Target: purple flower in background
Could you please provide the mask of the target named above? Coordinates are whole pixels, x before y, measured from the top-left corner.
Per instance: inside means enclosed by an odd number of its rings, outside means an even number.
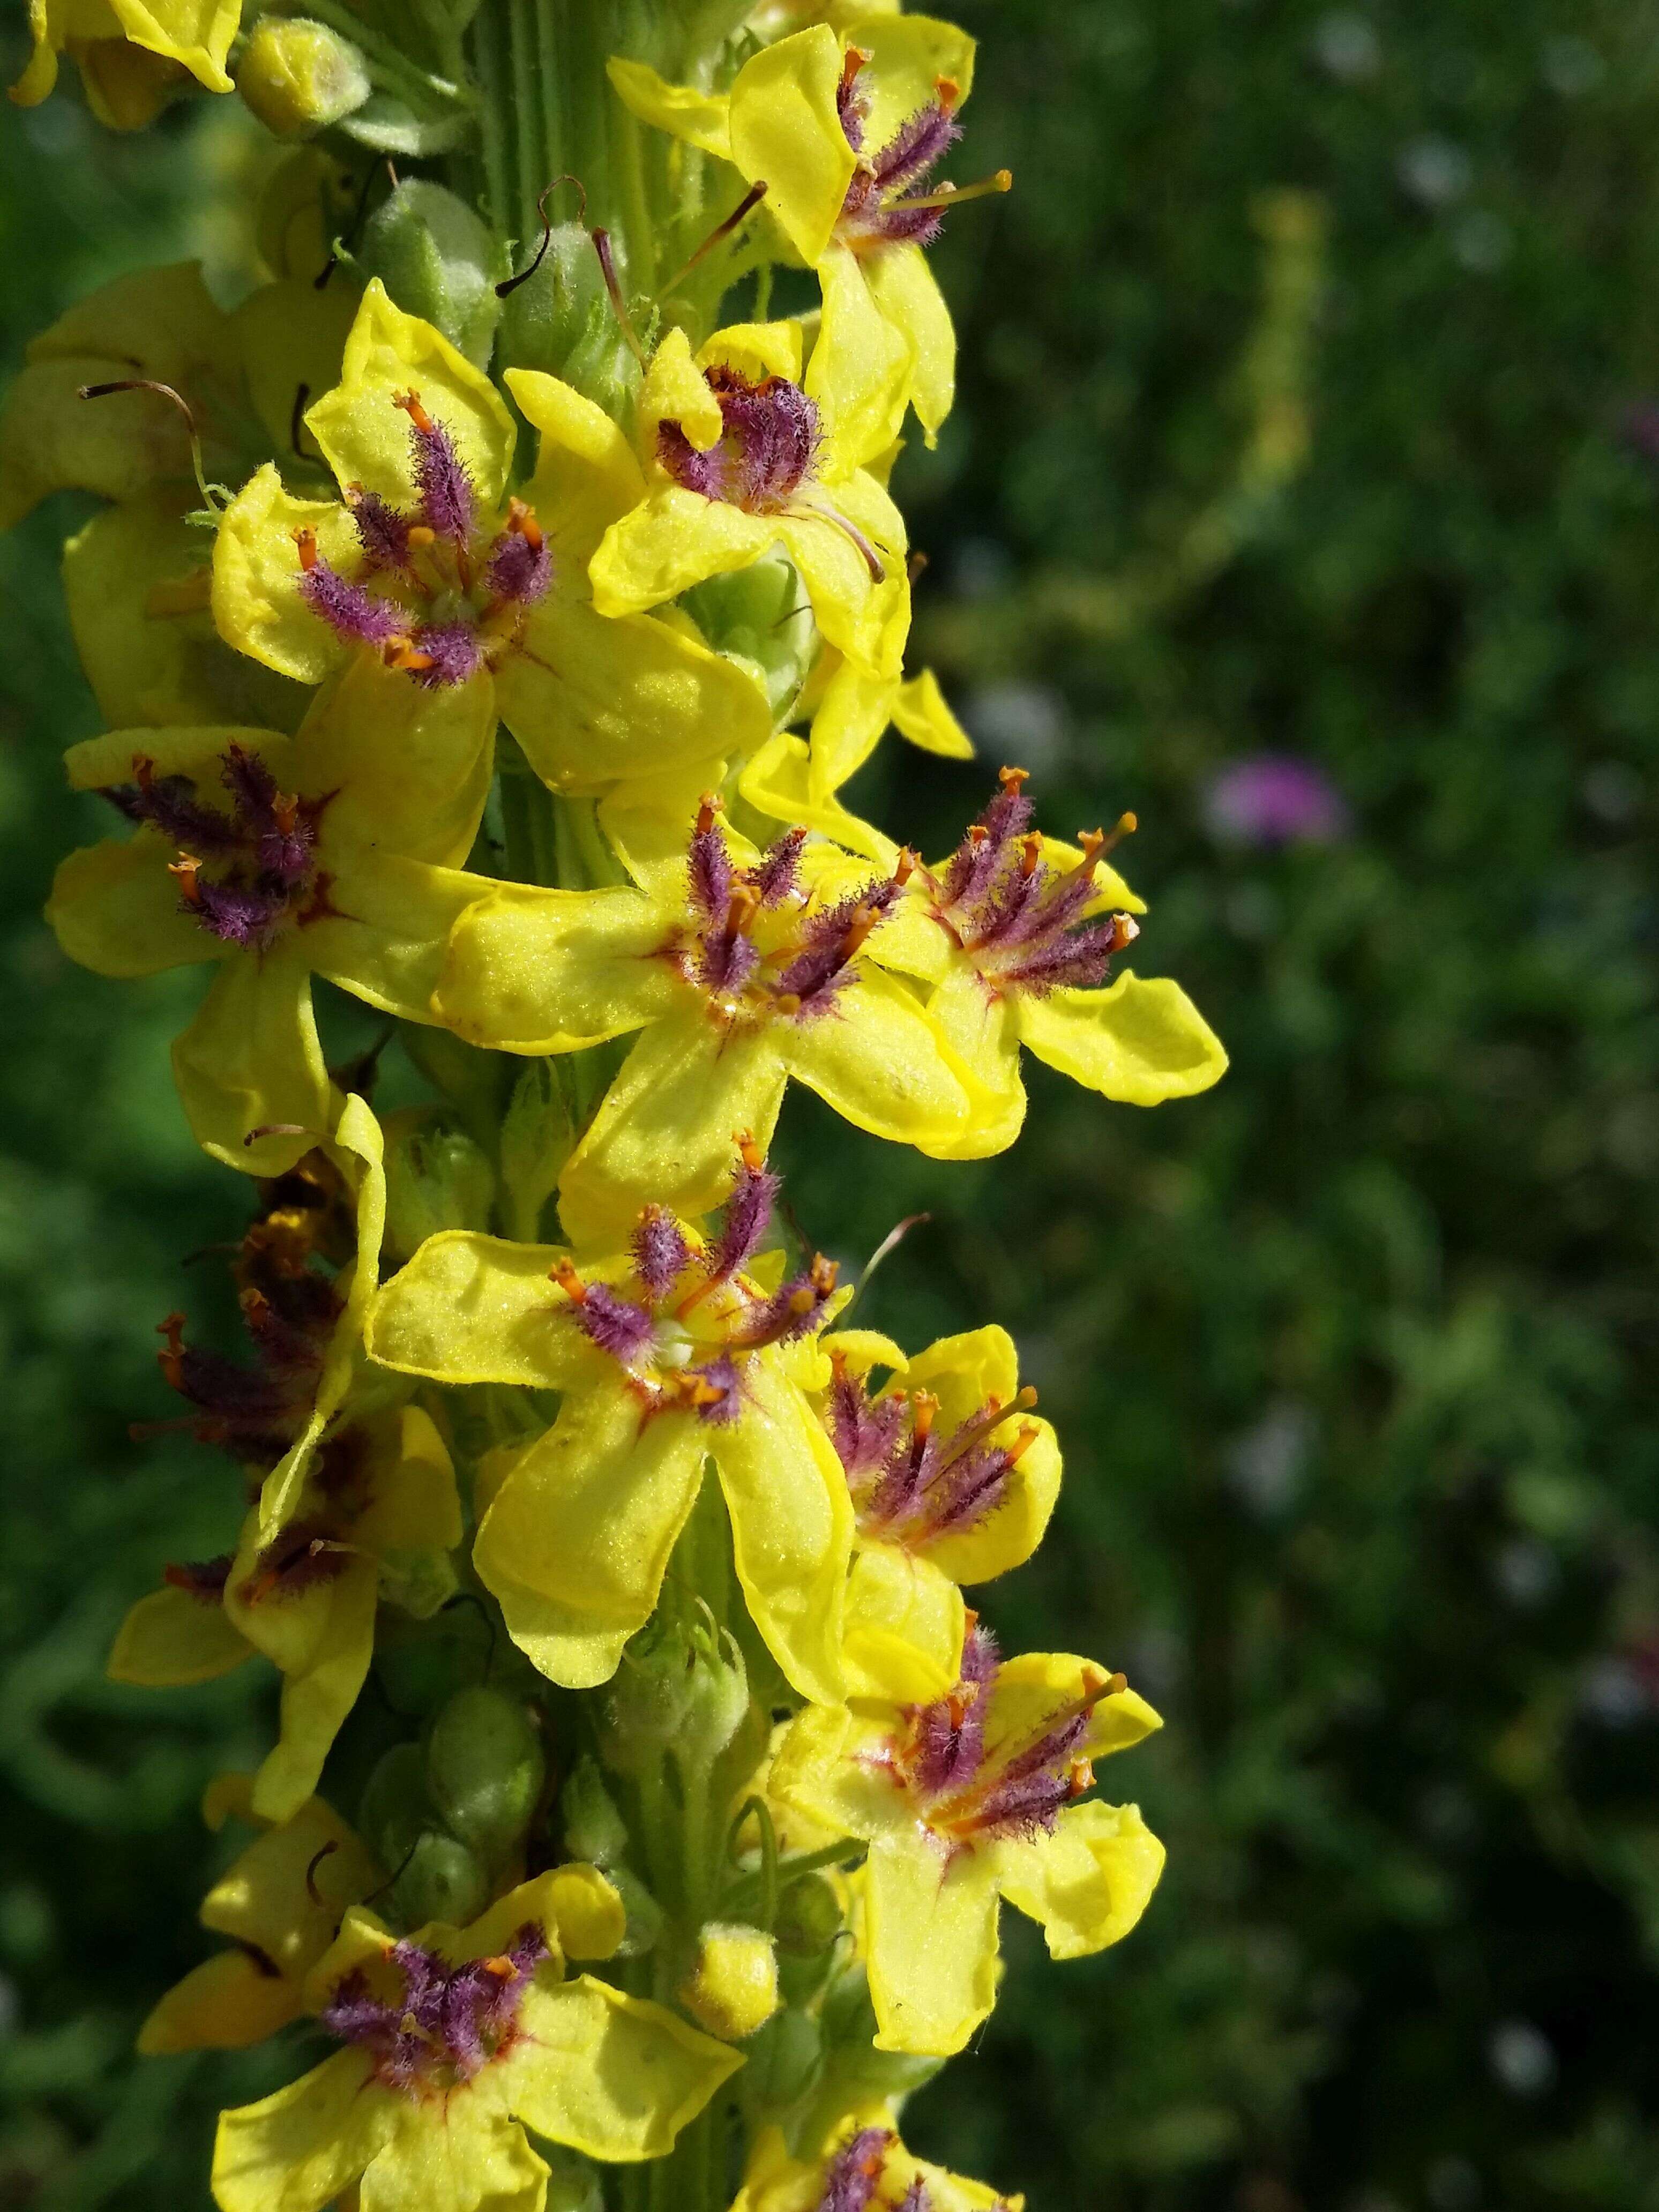
[[[1624,410],[1618,426],[1618,435],[1628,452],[1650,465],[1659,465],[1659,401],[1649,396],[1632,401]]]
[[[1349,834],[1352,821],[1346,799],[1328,776],[1312,763],[1286,755],[1259,754],[1229,763],[1211,780],[1204,793],[1203,810],[1209,831],[1221,842],[1260,846],[1339,842]]]

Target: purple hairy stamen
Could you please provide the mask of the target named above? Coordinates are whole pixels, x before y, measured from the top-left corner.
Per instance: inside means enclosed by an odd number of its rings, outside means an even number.
[[[407,633],[408,617],[395,602],[375,596],[361,584],[348,580],[319,554],[306,565],[302,564],[298,586],[307,605],[343,641],[384,649]]]
[[[663,421],[658,430],[658,454],[663,467],[683,488],[757,515],[782,512],[815,468],[822,434],[817,408],[797,384],[775,375],[754,382],[723,363],[703,372],[720,409],[723,431],[713,447],[699,452],[678,424]]]
[[[808,835],[805,829],[798,828],[787,831],[767,850],[758,868],[751,872],[750,882],[762,907],[776,907],[796,890],[799,880],[800,855]]]
[[[963,135],[952,112],[957,88],[940,81],[938,96],[910,114],[875,155],[860,160],[848,185],[837,224],[838,235],[856,248],[889,243],[933,244],[943,228],[939,207],[909,205],[903,195],[927,183],[945,155]],[[838,114],[848,146],[863,155],[870,104],[858,85],[867,58],[856,48],[848,48],[837,94]]]
[[[531,605],[544,595],[551,580],[552,560],[550,550],[538,531],[533,538],[525,530],[510,528],[498,535],[490,550],[485,569],[485,580],[495,600],[520,605]]]
[[[625,1367],[635,1362],[653,1340],[655,1325],[652,1313],[618,1295],[602,1284],[578,1285],[580,1293],[567,1288],[575,1323],[592,1344]],[[573,1270],[568,1278],[561,1273],[561,1284],[574,1279]]]
[[[870,2126],[856,2132],[830,2161],[825,2174],[825,2185],[815,2212],[869,2212],[878,2190],[885,2161],[896,2139],[891,2130]]]
[[[633,1237],[632,1248],[635,1273],[645,1292],[655,1303],[665,1297],[690,1261],[690,1248],[676,1218],[662,1207],[652,1204],[641,1212]]]
[[[431,417],[413,391],[396,395],[393,404],[410,416],[411,468],[423,521],[434,535],[462,548],[467,544],[473,526],[476,501],[471,481],[447,429]]]
[[[386,1962],[402,1978],[401,1997],[387,2003],[373,1994],[368,1972],[361,1968],[343,1978],[319,2015],[322,2026],[339,2040],[368,2051],[380,2085],[411,2096],[471,2081],[514,2040],[521,2000],[550,1949],[541,1929],[526,1923],[501,1955],[451,1966],[437,1954],[407,1940],[393,1946]]]
[[[368,569],[406,568],[410,554],[409,520],[376,494],[353,486],[346,500]]]
[[[467,621],[422,627],[415,631],[409,652],[401,657],[400,664],[425,688],[447,688],[461,685],[479,672],[486,661],[483,644],[477,629]]]
[[[708,1256],[708,1274],[712,1280],[726,1279],[746,1266],[762,1243],[770,1223],[773,1209],[781,1188],[781,1178],[766,1169],[758,1154],[744,1152],[740,1159],[736,1180],[729,1197],[721,1232]]]

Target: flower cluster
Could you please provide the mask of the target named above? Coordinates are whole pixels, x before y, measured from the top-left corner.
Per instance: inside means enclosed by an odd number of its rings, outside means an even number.
[[[1114,1944],[1146,1907],[1163,1856],[1136,1809],[1094,1797],[1095,1765],[1159,1725],[1121,1674],[1066,1654],[1002,1655],[976,1595],[1037,1547],[1060,1492],[1061,1446],[996,1325],[912,1350],[849,1319],[857,1290],[797,1227],[768,1155],[793,1080],[862,1132],[945,1161],[1000,1153],[1024,1121],[1023,1051],[1110,1102],[1147,1106],[1207,1088],[1225,1056],[1177,984],[1124,966],[1145,910],[1107,858],[1134,819],[1065,839],[1042,829],[1024,769],[1001,767],[951,851],[932,861],[849,810],[840,793],[889,729],[947,758],[972,753],[930,672],[907,672],[912,563],[888,475],[911,412],[931,442],[952,404],[956,339],[927,256],[954,204],[1009,184],[951,181],[975,46],[951,25],[884,8],[759,10],[733,34],[668,4],[615,10],[661,61],[543,47],[563,14],[538,10],[528,80],[501,76],[508,0],[434,0],[406,49],[344,0],[320,23],[234,0],[30,0],[36,52],[14,97],[44,98],[67,52],[106,121],[136,126],[184,87],[231,90],[281,133],[333,136],[276,173],[258,221],[270,279],[227,315],[188,268],[121,278],[41,337],[0,412],[0,520],[70,486],[106,502],[65,550],[76,639],[110,728],[67,757],[116,833],[63,860],[48,915],[65,953],[111,978],[211,971],[173,1066],[198,1141],[252,1182],[251,1225],[228,1255],[246,1352],[216,1351],[179,1312],[160,1322],[161,1379],[185,1408],[135,1433],[192,1436],[237,1469],[216,1555],[164,1561],[117,1638],[114,1676],[163,1687],[269,1661],[280,1719],[258,1771],[216,1782],[204,1813],[257,1831],[202,1907],[221,1949],[157,2003],[143,2047],[243,2046],[305,2018],[331,2052],[288,2088],[222,2116],[211,2185],[223,2212],[640,2203],[605,2169],[659,2160],[651,2204],[698,2212],[956,2212],[1019,2203],[912,2157],[896,2130],[902,2095],[966,2042],[996,2001],[1000,1903],[1035,1917],[1058,1959]],[[533,148],[550,81],[596,112],[582,222],[546,228],[530,257],[501,149]],[[422,1100],[376,1111],[382,1060],[395,1037]],[[768,316],[775,264],[816,288],[809,314]],[[752,319],[721,322],[722,293],[753,276]],[[387,146],[422,172],[388,180],[364,149]]]

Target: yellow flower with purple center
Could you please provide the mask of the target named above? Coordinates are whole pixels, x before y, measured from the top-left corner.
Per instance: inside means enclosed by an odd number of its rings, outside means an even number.
[[[945,2056],[960,2050],[995,2002],[1000,1899],[1040,1921],[1053,1957],[1085,1956],[1120,1940],[1139,1920],[1159,1875],[1164,1854],[1135,1809],[1079,1801],[1093,1782],[1093,1760],[1137,1742],[1161,1723],[1124,1680],[1079,1658],[1038,1653],[1003,1662],[989,1633],[975,1623],[964,1642],[961,1680],[944,1697],[923,1705],[863,1699],[856,1707],[811,1706],[796,1718],[771,1762],[770,1789],[832,1831],[868,1839],[865,1899],[867,1965],[881,2049]]]
[[[957,114],[971,88],[975,42],[956,27],[926,16],[871,13],[839,30],[818,24],[762,49],[742,65],[727,92],[708,93],[668,83],[646,64],[617,57],[609,64],[611,81],[627,106],[642,119],[733,166],[752,190],[764,185],[763,204],[797,254],[819,274],[826,295],[862,292],[880,320],[869,339],[876,357],[899,360],[899,408],[911,401],[931,443],[953,402],[956,345],[950,314],[925,258],[951,204],[1010,185],[1006,170],[976,185],[935,185],[934,172],[962,135]]]
[[[713,796],[705,793],[693,820],[611,806],[602,816],[639,884],[580,891],[500,885],[458,919],[433,1006],[442,1022],[470,1042],[524,1054],[562,1054],[633,1032],[641,1033],[559,1178],[562,1220],[578,1245],[625,1233],[641,1204],[653,1200],[694,1217],[720,1202],[731,1182],[733,1135],[746,1129],[766,1147],[790,1079],[804,1083],[858,1127],[933,1152],[951,1153],[963,1140],[977,1102],[971,1076],[914,993],[877,964],[874,948],[904,889],[908,860],[896,855],[888,873],[839,883],[827,894],[803,866],[807,833],[790,830],[763,854],[726,829]]]
[[[853,292],[827,296],[817,340],[803,368],[803,328],[795,321],[734,325],[715,333],[694,356],[684,331],[670,329],[646,370],[637,406],[641,498],[611,525],[589,564],[596,606],[618,617],[663,604],[709,578],[746,568],[780,544],[799,574],[823,636],[872,674],[897,674],[911,615],[903,520],[874,470],[892,445],[902,407],[902,380],[870,345],[871,325],[880,326],[866,295]]]
[[[368,288],[345,346],[342,379],[303,417],[341,488],[337,501],[296,498],[272,465],[253,476],[221,520],[214,557],[213,607],[221,634],[243,652],[282,674],[309,684],[364,659],[385,663],[416,687],[441,691],[480,683],[543,779],[559,790],[602,790],[613,781],[757,746],[770,726],[765,696],[747,674],[681,629],[634,612],[612,621],[593,610],[588,558],[629,496],[616,482],[620,432],[595,406],[546,376],[514,373],[508,383],[530,419],[544,431],[541,463],[523,498],[509,491],[517,430],[495,386],[429,325],[396,308],[377,280]]]
[[[966,1623],[960,1589],[993,1579],[1029,1559],[1042,1540],[1060,1489],[1062,1461],[1053,1427],[1033,1413],[1037,1393],[1019,1382],[1016,1348],[1005,1329],[987,1327],[937,1341],[909,1360],[891,1340],[862,1329],[831,1333],[822,1340],[832,1376],[817,1403],[847,1480],[854,1508],[855,1554],[848,1594],[846,1668],[849,1697],[902,1695],[921,1703],[945,1693],[959,1676]],[[877,1388],[872,1376],[884,1368],[889,1378]]]
[[[311,975],[319,973],[374,1006],[415,1022],[431,1022],[430,999],[452,923],[479,888],[458,866],[470,852],[490,783],[494,720],[486,685],[428,691],[367,659],[349,668],[319,696],[293,739],[266,730],[204,726],[114,732],[71,748],[67,765],[75,788],[98,792],[136,828],[130,841],[108,840],[71,854],[58,867],[46,914],[64,951],[99,974],[124,978],[210,963],[217,971],[198,1015],[173,1047],[174,1075],[196,1138],[216,1158],[249,1172],[276,1172],[309,1149],[330,1116],[331,1091],[313,1012]]]
[[[479,1526],[473,1561],[518,1646],[555,1682],[581,1688],[606,1680],[657,1602],[667,1563],[712,1460],[730,1513],[735,1565],[750,1614],[788,1679],[804,1696],[838,1697],[842,1602],[853,1519],[842,1472],[797,1378],[823,1379],[811,1343],[835,1296],[835,1268],[818,1259],[791,1279],[769,1285],[753,1270],[769,1226],[777,1184],[751,1146],[742,1158],[722,1227],[707,1239],[660,1205],[641,1212],[628,1248],[575,1264],[568,1252],[455,1231],[430,1238],[379,1294],[367,1332],[370,1357],[395,1370],[450,1385],[491,1382],[562,1393],[558,1419],[510,1466]]]
[[[463,1929],[434,1922],[400,1939],[358,1907],[307,1979],[307,2006],[341,2048],[301,2079],[258,2102],[221,2115],[211,2182],[220,2212],[314,2212],[357,2185],[363,2212],[539,2212],[550,2172],[526,2131],[599,2160],[629,2162],[661,2156],[742,2059],[656,2003],[630,1996],[591,1975],[566,1976],[566,1957],[605,1959],[622,1941],[626,1920],[617,1892],[592,1869],[571,1866],[519,1886]]]
[[[205,1793],[202,1815],[216,1832],[232,1816],[263,1826],[264,1830],[222,1874],[204,1899],[198,1916],[204,1927],[228,1939],[228,1945],[188,1973],[155,2005],[139,2033],[137,2048],[146,2056],[205,2048],[243,2048],[268,2038],[303,2012],[305,1979],[336,1939],[346,1910],[369,1897],[386,1878],[350,1827],[321,1798],[309,1797],[284,1822],[264,1825],[253,1811],[251,1778],[234,1773],[217,1778]]]
[[[902,2142],[886,2108],[878,2107],[848,2116],[817,2156],[803,2159],[790,2155],[781,2131],[770,2130],[762,2135],[750,2160],[744,2184],[730,2212],[1023,2212],[1024,2197],[1002,2196],[986,2186],[913,2156]]]

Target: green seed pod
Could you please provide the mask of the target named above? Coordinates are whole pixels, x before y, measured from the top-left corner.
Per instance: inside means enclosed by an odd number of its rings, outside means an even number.
[[[427,1790],[425,1755],[418,1743],[399,1743],[386,1753],[370,1773],[360,1802],[358,1830],[382,1867],[393,1875],[401,1867],[423,1831],[434,1825],[434,1810]]]
[[[441,1709],[432,1725],[426,1755],[426,1778],[432,1802],[452,1831],[489,1866],[498,1866],[525,1836],[545,1780],[546,1765],[539,1735],[523,1703],[482,1685],[460,1690]]]
[[[787,556],[776,551],[738,572],[710,580],[684,594],[684,604],[714,647],[745,659],[766,690],[776,721],[800,693],[818,649],[819,639],[801,579]]]
[[[741,2082],[745,2104],[756,2111],[787,2107],[811,2092],[822,2071],[824,2042],[820,2024],[811,2014],[793,2008],[781,2010],[763,2026],[750,2043]]]
[[[584,1754],[562,1786],[560,1802],[567,1852],[573,1860],[588,1863],[608,1872],[626,1859],[629,1845],[629,1831],[602,1778],[598,1764],[590,1754]]]
[[[307,139],[356,112],[368,100],[374,87],[363,54],[354,44],[324,25],[304,18],[265,16],[255,23],[246,41],[234,73],[237,88],[248,108],[277,138]]]
[[[819,1872],[809,1872],[788,1885],[781,1896],[775,1931],[780,1950],[797,1956],[818,1956],[830,1948],[842,1931],[843,1918],[841,1904],[832,1884]]]
[[[386,1243],[392,1259],[407,1259],[428,1237],[450,1229],[488,1230],[495,1191],[495,1176],[488,1156],[452,1115],[441,1107],[401,1109],[385,1116],[386,1195]]]
[[[460,1927],[477,1917],[489,1899],[491,1886],[489,1875],[477,1856],[455,1837],[441,1829],[430,1829],[420,1835],[386,1897],[392,1912],[405,1929],[414,1929],[434,1919]]]
[[[356,258],[365,277],[380,276],[397,305],[433,324],[480,368],[489,361],[500,304],[494,285],[505,273],[500,246],[477,216],[459,197],[431,181],[414,178],[400,183],[368,219]]]
[[[538,267],[513,289],[502,307],[499,348],[505,363],[555,373],[627,427],[630,424],[641,374],[610,298],[591,234],[577,221],[554,224]],[[627,294],[626,264],[621,240],[611,241],[613,262],[624,297]]]

